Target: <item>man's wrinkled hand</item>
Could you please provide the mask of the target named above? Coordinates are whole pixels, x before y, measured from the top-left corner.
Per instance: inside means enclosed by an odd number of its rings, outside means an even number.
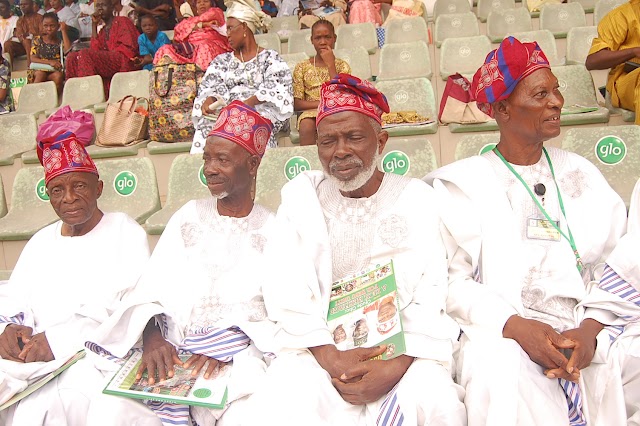
[[[43,332],[35,335],[29,338],[23,338],[24,346],[18,357],[26,363],[33,362],[48,362],[55,359],[47,339],[46,334]]]
[[[376,357],[384,353],[387,347],[383,346],[377,346],[370,348],[359,348],[343,351],[338,350],[334,345],[328,345],[323,348],[323,353],[316,356],[315,348],[311,348],[314,355],[322,367],[329,373],[332,378],[340,378],[346,372],[358,364]]]
[[[0,356],[4,359],[20,362],[24,362],[24,360],[19,357],[26,339],[31,338],[33,331],[31,327],[14,324],[9,324],[0,336]]]
[[[219,363],[216,359],[203,355],[194,354],[185,362],[183,366],[185,369],[190,368],[193,364],[194,368],[191,374],[193,378],[199,375],[201,370],[206,367],[204,374],[204,379],[209,379],[218,367]]]
[[[141,364],[136,375],[136,380],[140,379],[145,371],[147,371],[149,385],[155,384],[157,376],[158,382],[174,376],[174,366],[182,364],[175,347],[164,339],[159,331],[143,335],[143,352]]]

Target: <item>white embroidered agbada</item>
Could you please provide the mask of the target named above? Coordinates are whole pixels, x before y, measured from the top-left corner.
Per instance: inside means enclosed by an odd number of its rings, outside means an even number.
[[[458,337],[459,329],[453,320],[445,314],[446,286],[446,265],[445,252],[439,234],[439,216],[432,200],[432,189],[417,180],[386,173],[376,194],[369,198],[355,199],[343,197],[333,182],[325,178],[322,172],[303,172],[284,187],[277,217],[280,230],[277,250],[285,261],[283,268],[276,268],[279,279],[270,280],[264,293],[270,318],[278,322],[277,343],[287,349],[278,354],[267,372],[269,379],[263,391],[250,398],[251,418],[242,424],[317,425],[374,425],[384,399],[362,406],[351,405],[343,400],[331,383],[329,375],[306,348],[334,343],[332,334],[327,325],[327,313],[332,283],[336,280],[393,258],[398,290],[399,302],[408,355],[417,358],[400,381],[397,391],[406,424],[456,425],[465,424],[466,418],[459,387],[453,383],[450,373],[453,343]],[[275,409],[284,402],[286,407]]]
[[[444,223],[443,237],[449,253],[449,294],[447,310],[459,322],[464,333],[458,363],[458,380],[467,390],[466,402],[470,425],[538,424],[563,425],[569,424],[567,400],[557,380],[545,378],[541,367],[531,362],[515,341],[502,338],[502,330],[508,318],[515,314],[544,322],[561,331],[577,327],[584,318],[592,318],[606,325],[626,326],[624,333],[615,337],[606,329],[599,334],[597,350],[591,366],[581,371],[581,385],[585,415],[589,425],[626,424],[627,419],[619,374],[627,375],[625,389],[639,386],[630,375],[628,366],[638,367],[638,326],[612,312],[611,305],[624,305],[620,299],[601,289],[588,273],[584,282],[576,266],[576,258],[568,242],[563,238],[557,241],[527,239],[528,220],[542,215],[524,186],[492,151],[484,155],[463,160],[441,168],[424,179],[436,189]],[[561,228],[566,235],[568,222],[585,269],[590,272],[610,254],[625,230],[626,214],[624,203],[590,162],[574,154],[549,147],[549,153],[566,212],[566,221],[559,207],[557,192],[545,155],[533,166],[513,166],[530,188],[539,183],[545,184],[544,206],[552,218],[560,221]],[[638,306],[626,306],[621,310],[632,316]],[[618,374],[617,386],[607,381]]]
[[[129,306],[113,316],[94,336],[92,341],[116,356],[124,357],[132,346],[139,346],[139,339],[149,319],[162,313],[166,320],[167,332],[165,339],[177,346],[185,337],[199,327],[239,328],[252,340],[248,348],[234,355],[230,382],[228,386],[228,404],[226,410],[211,410],[198,407],[191,407],[191,416],[201,425],[213,425],[225,413],[220,423],[237,424],[229,418],[237,407],[242,407],[242,399],[253,392],[258,385],[267,367],[263,353],[274,351],[273,342],[276,327],[267,317],[262,292],[262,288],[269,263],[264,253],[266,244],[275,237],[273,213],[257,204],[246,218],[225,217],[218,213],[216,198],[209,198],[189,202],[172,216],[155,249],[146,269],[129,301]],[[122,425],[130,424],[141,415],[140,411],[152,412],[137,401],[123,398],[104,396],[92,405],[89,424],[100,425],[105,416],[117,411]],[[113,371],[119,367],[103,358],[100,366],[105,369]]]
[[[83,348],[86,338],[117,310],[122,299],[135,285],[149,257],[149,250],[145,231],[133,219],[122,213],[105,213],[99,223],[87,235],[70,237],[61,235],[61,220],[46,227],[34,235],[24,248],[0,300],[0,315],[14,322],[21,316],[21,323],[34,329],[34,334],[44,331],[56,359],[47,363],[40,362],[24,364],[0,359],[0,402],[25,388],[30,378],[55,369],[72,355]],[[42,388],[0,414],[1,424],[30,425],[52,424],[73,426],[84,423],[90,399],[95,393],[101,392],[102,376],[85,357]],[[0,327],[1,333],[8,323],[2,323]]]

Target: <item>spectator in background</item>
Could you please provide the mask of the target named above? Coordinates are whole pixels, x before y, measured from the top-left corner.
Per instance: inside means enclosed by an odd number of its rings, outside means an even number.
[[[71,40],[68,34],[68,28],[64,22],[59,22],[59,17],[53,12],[48,12],[43,17],[42,31],[40,36],[35,36],[32,43],[31,52],[32,68],[34,64],[43,65],[35,69],[28,69],[28,83],[37,83],[49,81],[53,81],[56,85],[59,98],[62,94],[64,78],[61,50],[61,42],[65,52],[71,48]],[[58,35],[58,30],[63,36],[61,41]]]
[[[12,97],[10,92],[11,70],[9,62],[4,57],[0,56],[0,114],[5,114],[14,110]]]
[[[135,63],[147,70],[151,71],[153,67],[154,58],[157,51],[164,45],[170,45],[171,42],[165,33],[159,31],[156,19],[153,15],[144,15],[140,20],[140,24],[143,32],[138,38],[139,49],[140,57],[136,59]]]
[[[123,4],[121,0],[114,0],[114,16],[128,17],[136,27],[138,24],[138,15],[134,8],[129,3]]]
[[[179,22],[187,18],[195,16],[196,4],[196,0],[184,0],[176,10],[177,21]]]
[[[372,0],[352,0],[350,3],[349,22],[350,24],[370,22],[376,26],[381,26],[383,22],[382,17],[380,12],[381,8],[380,2],[375,2]]]
[[[31,42],[34,36],[40,35],[41,26],[43,17],[34,11],[34,4],[33,0],[20,0],[20,9],[23,15],[17,20],[15,35],[18,41],[10,40],[4,43],[4,51],[8,53],[12,64],[17,56],[27,55],[27,65],[30,65],[30,60]]]
[[[79,16],[81,12],[80,8],[78,4],[78,3],[73,0],[66,0],[65,3],[73,12],[76,16]]]
[[[80,77],[95,75],[99,75],[103,78],[105,92],[108,92],[111,77],[118,72],[132,71],[138,68],[135,58],[139,56],[138,35],[138,30],[128,18],[113,16],[113,0],[95,0],[95,12],[92,16],[92,35],[90,48],[70,53],[67,58],[66,69],[67,78]],[[97,27],[102,20],[105,25],[99,32]]]
[[[385,24],[391,20],[396,19],[401,19],[419,16],[422,16],[423,2],[419,0],[371,0],[375,3],[386,3],[392,6],[391,7],[388,12]]]
[[[86,3],[79,4],[80,14],[78,15],[78,19],[80,27],[80,38],[84,40],[90,39],[92,34],[92,16],[95,12],[94,4],[93,0],[90,0]],[[100,30],[101,26],[100,24],[97,29]]]
[[[140,18],[141,17],[149,13],[157,18],[159,30],[163,31],[168,30],[173,30],[176,24],[176,13],[172,0],[139,0],[133,5]]]
[[[8,0],[0,0],[0,43],[3,45],[12,38],[17,23],[19,18],[17,16],[11,15],[11,7]]]
[[[273,1],[267,0],[259,0],[260,6],[261,6],[261,10],[266,14],[272,17],[276,17],[278,13],[278,9],[276,5]]]
[[[60,23],[65,23],[65,31],[72,43],[80,37],[79,24],[77,16],[64,2],[64,0],[50,0],[51,9],[47,10],[47,12],[52,12],[56,14]],[[65,47],[65,51],[71,47]]]

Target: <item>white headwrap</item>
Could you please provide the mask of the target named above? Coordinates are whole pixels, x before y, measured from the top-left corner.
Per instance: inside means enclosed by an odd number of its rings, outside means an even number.
[[[225,0],[225,4],[227,7],[227,18],[234,18],[243,23],[246,23],[254,34],[258,28],[262,32],[266,32],[271,26],[271,17],[264,13],[262,10],[258,9],[254,0]]]

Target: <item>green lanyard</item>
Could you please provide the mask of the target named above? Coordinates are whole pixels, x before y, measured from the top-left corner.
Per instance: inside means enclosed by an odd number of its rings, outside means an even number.
[[[548,162],[557,192],[560,208],[567,225],[568,236],[559,228],[555,221],[551,219],[547,212],[538,200],[524,180],[503,156],[496,147],[493,151],[502,161],[513,174],[514,174],[527,190],[530,196],[545,217],[551,224],[569,243],[573,251],[576,258],[576,266],[579,272],[582,272],[583,264],[575,243],[574,239],[568,224],[561,194],[557,184],[553,167],[551,160],[546,149],[543,146],[543,151]]]

